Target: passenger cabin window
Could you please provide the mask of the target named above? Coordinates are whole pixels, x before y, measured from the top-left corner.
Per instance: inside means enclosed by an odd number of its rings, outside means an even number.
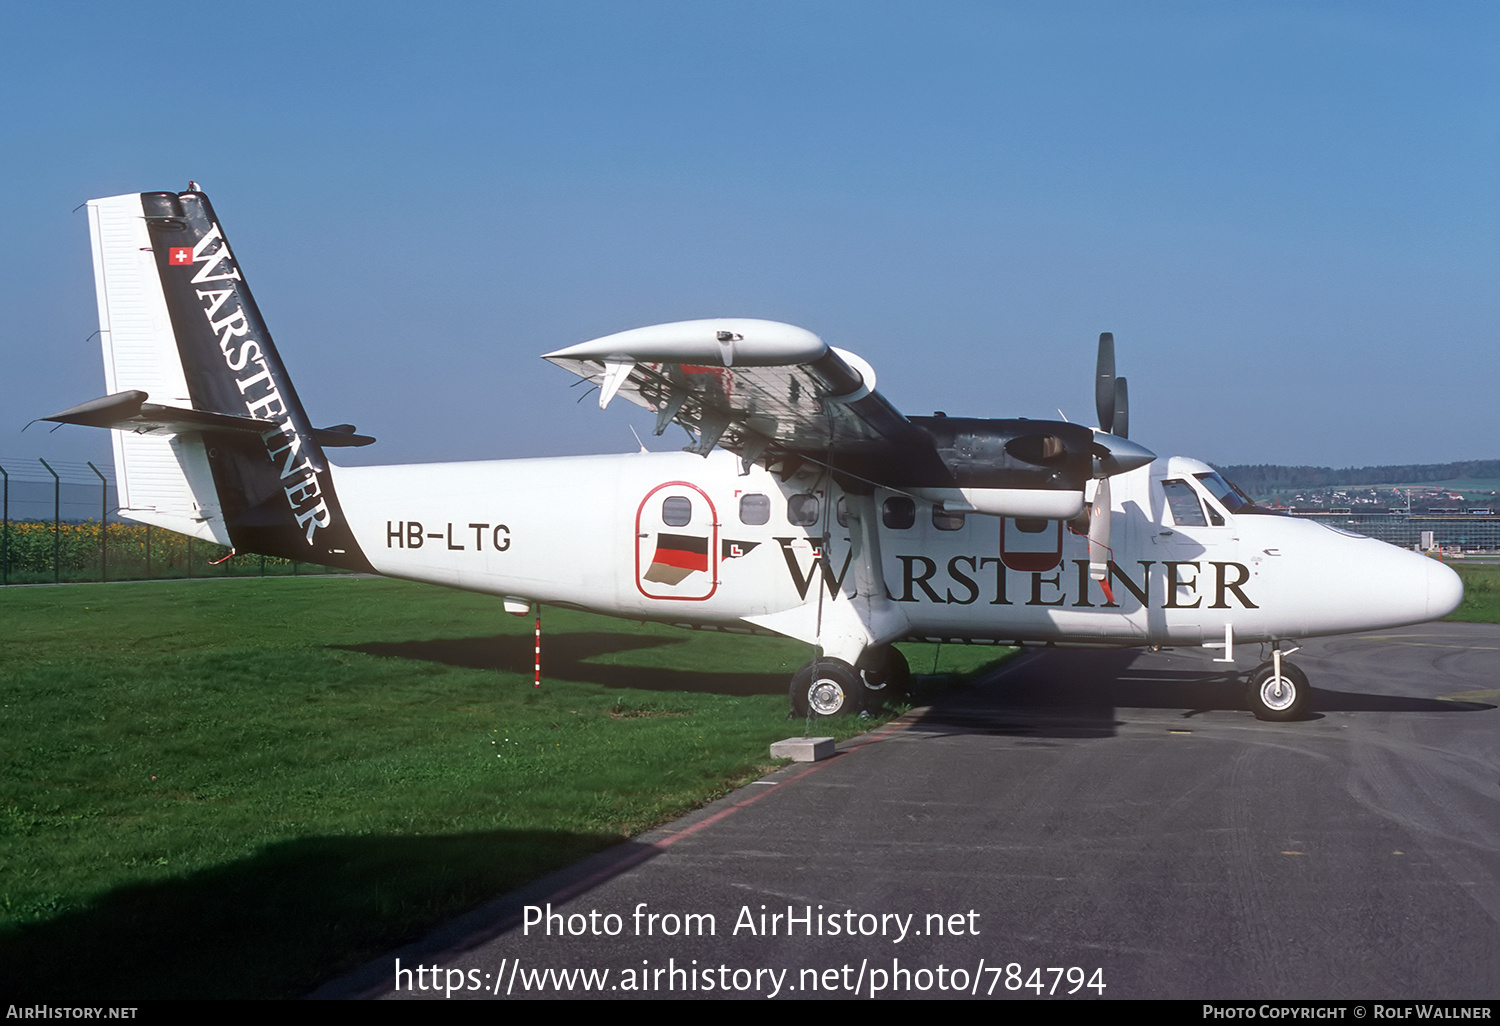
[[[663,501],[662,510],[662,519],[664,524],[675,527],[686,526],[690,522],[692,515],[692,507],[691,500],[682,496],[670,496]]]
[[[947,511],[939,504],[933,504],[932,509],[932,523],[935,528],[942,531],[957,531],[963,529],[965,522],[965,515],[961,513],[952,513]]]
[[[1174,522],[1178,526],[1208,526],[1208,522],[1204,515],[1203,508],[1196,493],[1189,484],[1181,480],[1163,480],[1162,484],[1167,504]]]
[[[840,527],[847,528],[849,521],[847,505],[844,497],[840,496],[836,502],[835,513],[837,522]]]
[[[915,521],[915,504],[913,500],[904,496],[895,496],[884,501],[882,515],[882,522],[887,529],[903,530],[911,528]]]
[[[810,526],[816,524],[819,516],[819,501],[817,496],[809,493],[798,493],[789,497],[787,513],[788,521],[795,526]]]
[[[747,493],[740,498],[739,515],[742,524],[749,525],[763,525],[768,523],[770,516],[771,505],[769,496],[759,493]]]
[[[1039,534],[1045,531],[1050,523],[1046,520],[1039,518],[1015,518],[1014,523],[1019,532],[1030,534]]]

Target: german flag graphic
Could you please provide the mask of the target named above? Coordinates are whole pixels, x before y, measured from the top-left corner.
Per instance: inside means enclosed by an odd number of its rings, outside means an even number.
[[[649,568],[642,578],[647,581],[675,586],[693,572],[708,570],[708,539],[701,537],[661,533],[657,537],[656,549]]]

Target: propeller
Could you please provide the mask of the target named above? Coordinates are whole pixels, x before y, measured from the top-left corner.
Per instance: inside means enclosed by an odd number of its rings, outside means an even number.
[[[1126,378],[1116,376],[1113,333],[1105,332],[1099,338],[1096,379],[1096,408],[1100,432],[1113,438],[1095,439],[1107,455],[1095,458],[1094,475],[1098,481],[1089,514],[1088,533],[1089,577],[1100,582],[1109,601],[1114,602],[1108,579],[1109,548],[1112,505],[1110,475],[1151,461],[1139,459],[1139,446],[1119,443],[1128,438],[1128,390]]]
[[[1115,376],[1115,356],[1113,333],[1106,332],[1100,334],[1098,353],[1096,381],[1096,408],[1100,430],[1122,438],[1128,438],[1128,392],[1126,378]]]
[[[1110,479],[1106,477],[1098,480],[1094,499],[1089,511],[1088,545],[1089,576],[1101,583],[1109,601],[1114,602],[1108,581],[1108,572],[1111,511],[1111,498]]]

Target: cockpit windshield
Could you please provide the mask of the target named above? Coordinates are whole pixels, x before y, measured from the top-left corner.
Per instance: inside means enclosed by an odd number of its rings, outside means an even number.
[[[1242,493],[1232,486],[1217,473],[1201,473],[1194,475],[1230,513],[1249,512],[1253,504],[1244,497]]]

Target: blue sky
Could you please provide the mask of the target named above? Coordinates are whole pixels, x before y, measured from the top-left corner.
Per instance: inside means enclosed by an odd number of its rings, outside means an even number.
[[[72,209],[91,197],[202,184],[214,203],[314,421],[355,423],[381,440],[348,462],[396,462],[627,451],[650,420],[619,403],[600,414],[540,353],[628,327],[700,316],[754,316],[799,323],[872,362],[882,391],[903,412],[1092,419],[1092,361],[1098,332],[1113,330],[1132,391],[1132,436],[1156,451],[1234,462],[1358,465],[1499,457],[1500,8],[1479,3],[615,3],[431,4],[0,4],[0,133],[8,244],[0,255],[0,457],[108,460],[103,432],[21,425],[104,391],[84,213]],[[683,444],[676,428],[652,448]]]

